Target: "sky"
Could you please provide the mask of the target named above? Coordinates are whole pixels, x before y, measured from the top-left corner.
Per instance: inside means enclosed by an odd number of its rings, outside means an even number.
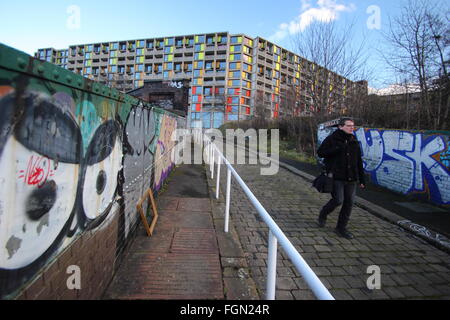
[[[388,16],[399,14],[400,4],[406,0],[230,0],[226,1],[206,0],[172,0],[168,1],[154,0],[39,0],[20,0],[16,1],[3,1],[0,7],[0,42],[32,55],[40,48],[52,47],[56,49],[67,48],[71,45],[113,41],[227,31],[231,33],[242,33],[252,37],[260,36],[294,52],[291,38],[307,29],[312,21],[333,21],[338,24],[353,22],[355,33],[354,42],[359,43],[362,39],[366,39],[366,50],[370,57],[369,63],[375,71],[369,82],[369,87],[382,88],[395,81],[395,75],[388,73],[376,51],[383,47],[380,33],[388,28]]]

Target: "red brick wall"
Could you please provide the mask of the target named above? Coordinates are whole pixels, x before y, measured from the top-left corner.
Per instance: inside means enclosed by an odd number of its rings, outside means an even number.
[[[119,215],[117,212],[110,221],[105,221],[104,225],[96,229],[95,232],[88,231],[83,234],[76,240],[47,267],[18,295],[16,299],[34,300],[79,299],[84,300],[101,298],[104,291],[112,278],[115,267],[118,229],[118,219]],[[67,268],[72,265],[77,265],[80,269],[81,281],[81,289],[70,290],[67,285],[67,281],[72,274],[67,272]]]

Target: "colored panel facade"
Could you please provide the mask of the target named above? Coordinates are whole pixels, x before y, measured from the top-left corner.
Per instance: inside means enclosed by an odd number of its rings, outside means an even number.
[[[40,59],[54,63],[71,71],[125,92],[143,86],[145,80],[168,80],[177,81],[187,79],[191,80],[191,87],[196,89],[195,93],[191,91],[189,114],[189,121],[202,121],[205,128],[218,127],[224,122],[248,119],[255,116],[261,116],[256,109],[263,109],[266,117],[276,118],[290,114],[295,115],[307,115],[316,110],[311,97],[317,84],[313,81],[315,72],[323,72],[322,68],[285,49],[259,37],[252,38],[242,34],[233,35],[226,32],[216,33],[178,36],[78,45],[62,50],[56,50],[51,48],[39,49],[35,56]],[[329,71],[331,82],[325,86],[330,88],[329,110],[342,109],[347,92],[355,83]]]

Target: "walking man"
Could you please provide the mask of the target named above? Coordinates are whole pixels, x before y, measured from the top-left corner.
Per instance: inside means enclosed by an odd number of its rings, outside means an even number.
[[[365,180],[361,152],[358,141],[353,134],[354,128],[354,121],[349,118],[341,118],[338,125],[339,129],[334,132],[324,140],[318,150],[318,156],[325,159],[324,161],[327,173],[332,173],[333,183],[332,199],[321,209],[318,220],[319,226],[324,228],[327,217],[333,210],[342,205],[339,215],[335,232],[339,235],[347,239],[352,239],[353,235],[347,230],[347,226],[354,201],[358,179],[361,188],[365,188]]]

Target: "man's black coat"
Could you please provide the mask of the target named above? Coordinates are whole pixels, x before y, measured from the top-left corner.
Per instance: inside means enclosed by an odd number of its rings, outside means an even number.
[[[327,172],[332,172],[334,180],[338,180],[352,182],[359,180],[361,184],[365,184],[363,165],[359,143],[353,134],[346,134],[343,130],[338,129],[326,138],[320,146],[318,152],[319,157],[324,158],[324,162],[326,167]]]

